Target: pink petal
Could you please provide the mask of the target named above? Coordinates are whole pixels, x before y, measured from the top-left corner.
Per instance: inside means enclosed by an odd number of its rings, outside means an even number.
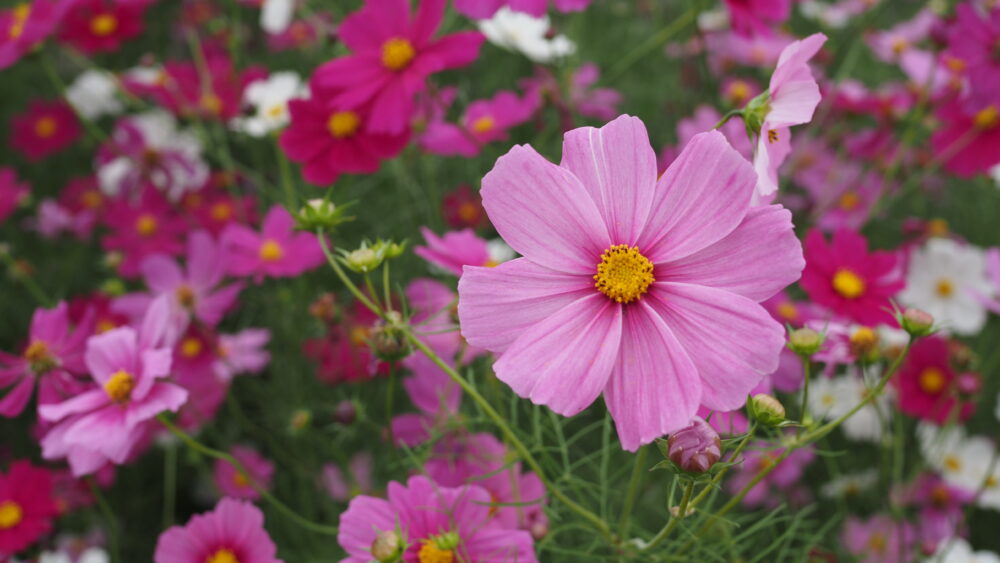
[[[156,254],[148,258],[143,261],[141,266],[142,274],[149,288],[158,293],[163,293],[172,291],[183,282],[183,274],[180,268],[174,260],[168,256],[160,254]]]
[[[244,287],[244,283],[235,283],[222,287],[216,291],[202,298],[196,305],[195,310],[197,318],[203,322],[211,326],[217,325],[221,320],[224,315],[236,302],[240,293]]]
[[[634,246],[645,225],[654,196],[657,178],[656,155],[649,143],[648,133],[642,121],[634,117],[623,115],[601,128],[583,127],[567,132],[564,137],[562,167],[567,168],[579,179],[596,204],[606,224],[613,243]]]
[[[110,400],[106,393],[103,389],[93,389],[62,402],[53,404],[39,405],[38,410],[39,418],[52,422],[60,420],[70,415],[79,413],[88,412],[108,404]]]
[[[576,414],[591,404],[605,387],[618,354],[621,335],[621,306],[597,291],[570,304],[524,332],[507,350],[493,366],[498,379],[508,384],[520,396],[531,399],[534,403],[547,405],[555,412],[568,416]]]
[[[459,298],[458,312],[462,334],[471,345],[498,353],[504,352],[522,333],[571,303],[596,291],[593,279],[587,276],[566,274],[538,266],[523,257],[500,264],[494,268],[466,266],[458,285]]]
[[[150,419],[165,411],[175,412],[188,400],[188,391],[181,387],[170,383],[156,383],[140,403],[131,405],[127,410],[125,418],[125,426],[131,429],[140,423]]]
[[[697,368],[664,321],[643,299],[636,303],[624,307],[621,346],[616,363],[604,392],[605,402],[615,422],[619,438],[624,449],[634,451],[641,445],[686,426],[697,411],[701,398],[701,384]]]
[[[418,46],[422,45],[430,39],[439,26],[442,20],[446,4],[446,0],[422,0],[419,4],[411,29],[412,39]]]
[[[115,371],[123,369],[134,374],[137,368],[136,333],[131,327],[120,327],[92,337],[88,340],[85,356],[85,362],[93,377],[100,384],[104,384]]]
[[[495,166],[482,180],[483,205],[490,219],[503,239],[516,251],[537,264],[562,272],[594,274],[600,255],[612,244],[607,229],[595,204],[580,181],[569,171],[547,161],[529,146],[515,146],[497,161]]]
[[[221,281],[225,273],[226,265],[215,241],[210,234],[204,231],[196,231],[189,236],[188,243],[188,261],[187,265],[188,275],[191,284],[200,289],[210,289]]]
[[[0,401],[0,416],[9,417],[14,417],[20,414],[24,409],[31,397],[35,384],[35,380],[29,376],[25,376],[12,388],[8,392]]]
[[[694,253],[718,241],[733,231],[745,217],[756,182],[756,175],[748,162],[731,147],[723,135],[716,130],[694,136],[663,175],[657,185],[657,191],[648,222],[637,246],[655,264],[676,260]]]

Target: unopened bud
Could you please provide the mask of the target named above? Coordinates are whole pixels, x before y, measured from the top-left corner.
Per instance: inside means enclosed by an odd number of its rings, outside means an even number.
[[[400,560],[404,550],[403,542],[399,534],[395,531],[379,531],[371,547],[371,554],[374,559],[380,563],[392,563]]]
[[[934,319],[932,315],[919,309],[910,308],[905,311],[900,319],[900,326],[912,337],[920,337],[928,335],[933,331]]]
[[[789,336],[788,341],[788,348],[800,356],[809,357],[818,352],[823,343],[823,336],[814,330],[807,328],[801,328],[792,331]]]
[[[299,409],[293,412],[289,423],[289,427],[292,432],[297,432],[302,430],[311,424],[312,414],[308,409]]]
[[[344,222],[343,214],[343,210],[339,208],[333,203],[324,199],[317,198],[308,201],[297,213],[295,219],[297,228],[301,230],[315,231],[319,229],[325,230],[329,230]]]
[[[357,273],[367,273],[375,270],[383,263],[384,256],[373,248],[365,246],[362,247],[346,254],[343,258],[343,262],[348,268]]]
[[[978,394],[982,388],[982,379],[979,374],[971,372],[966,372],[958,375],[956,382],[956,387],[961,394],[964,395],[969,396]]]
[[[785,420],[786,412],[782,404],[774,397],[767,394],[761,393],[752,397],[748,405],[751,416],[761,423],[767,426],[777,426]]]
[[[543,539],[547,535],[549,531],[549,527],[547,522],[541,521],[537,521],[532,523],[529,530],[532,536],[535,541],[539,541]]]
[[[352,424],[356,418],[357,414],[357,410],[353,402],[349,400],[343,400],[336,405],[333,416],[334,420],[338,423],[346,426]]]
[[[387,320],[378,322],[373,328],[370,343],[370,347],[379,359],[389,362],[398,361],[409,355],[411,350],[404,332],[402,315],[395,311],[389,311],[386,316]]]
[[[721,443],[718,433],[704,420],[696,415],[688,426],[670,435],[668,442],[668,454],[671,461],[683,470],[692,473],[703,473],[711,468],[721,457]]]
[[[767,134],[761,130],[766,117],[770,110],[770,91],[765,91],[749,101],[743,109],[743,118],[748,133],[755,134]]]
[[[851,333],[849,341],[851,351],[856,358],[860,361],[872,361],[877,357],[878,351],[879,338],[877,333],[869,327],[859,327]]]

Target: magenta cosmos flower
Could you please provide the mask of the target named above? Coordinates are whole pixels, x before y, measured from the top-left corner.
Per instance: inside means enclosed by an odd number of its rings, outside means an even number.
[[[265,275],[273,277],[294,277],[323,263],[324,257],[321,247],[315,235],[310,233],[295,233],[294,228],[294,220],[288,212],[280,206],[276,205],[270,209],[265,217],[259,234],[241,224],[232,224],[222,233],[221,244],[228,254],[229,272],[235,275],[253,275],[256,281],[261,281]]]
[[[79,138],[81,131],[78,118],[69,105],[62,101],[42,101],[36,100],[31,103],[24,114],[14,117],[11,122],[10,146],[23,154],[31,161],[37,161],[66,148]]]
[[[813,229],[805,238],[806,265],[800,284],[814,302],[829,308],[836,314],[866,325],[892,322],[890,299],[904,289],[905,283],[900,258],[896,253],[883,251],[869,252],[867,240],[859,233],[844,229],[837,230],[828,243],[821,231]]]
[[[53,520],[60,512],[53,494],[53,481],[51,472],[46,469],[35,467],[25,460],[14,461],[6,475],[0,474],[0,559],[4,560],[27,547],[51,530]]]
[[[791,0],[725,0],[725,4],[729,12],[732,30],[743,35],[770,34],[772,26],[779,25],[788,19],[791,6]]]
[[[235,466],[224,460],[216,460],[213,469],[213,480],[216,486],[223,496],[251,500],[259,499],[260,494],[255,486],[269,491],[274,470],[274,464],[252,448],[244,446],[234,446],[229,453],[246,468],[249,478],[237,470]]]
[[[460,488],[440,487],[425,477],[415,475],[404,485],[392,481],[388,487],[388,500],[367,496],[356,496],[341,516],[338,540],[349,556],[340,563],[368,563],[374,560],[392,560],[378,556],[388,543],[384,536],[391,533],[403,552],[402,560],[407,562],[434,563],[453,561],[480,563],[499,561],[536,562],[532,538],[528,532],[514,529],[504,529],[491,514],[491,496],[485,489],[477,486],[464,486]]]
[[[952,368],[948,341],[940,337],[919,339],[912,347],[910,352],[898,375],[892,379],[897,392],[900,411],[911,416],[940,425],[953,421],[964,422],[975,412],[975,401],[962,401],[958,387],[959,376]]]
[[[454,0],[454,6],[457,11],[473,19],[489,19],[502,7],[506,6],[514,11],[527,13],[536,17],[544,16],[550,3],[549,0]],[[569,12],[582,11],[590,4],[591,0],[553,0],[554,8],[561,12]]]
[[[138,36],[143,30],[143,16],[146,8],[144,4],[119,0],[77,0],[65,17],[60,35],[61,40],[75,47],[85,54],[113,52],[119,49],[122,43]]]
[[[277,548],[265,530],[263,513],[250,503],[227,498],[221,500],[211,512],[193,516],[185,527],[173,526],[160,535],[154,555],[154,563],[282,563],[276,556]]]
[[[74,4],[76,0],[34,0],[17,3],[12,9],[0,10],[0,70],[7,68],[15,63],[39,43],[47,38],[57,27],[68,9]]]
[[[784,341],[783,329],[759,303],[797,279],[803,266],[800,244],[793,234],[789,212],[778,206],[750,206],[756,180],[752,167],[716,131],[696,135],[658,181],[655,155],[641,120],[624,115],[600,129],[584,127],[565,134],[562,165],[553,165],[527,146],[515,146],[482,181],[483,204],[504,241],[523,257],[492,268],[465,267],[459,286],[459,319],[468,343],[497,353],[496,375],[520,395],[568,417],[582,411],[603,393],[624,447],[629,450],[687,425],[700,403],[722,412],[738,408],[763,376],[775,370]]]
[[[443,120],[432,121],[419,139],[420,145],[428,152],[441,155],[457,155],[471,157],[478,155],[483,146],[491,142],[506,140],[508,136],[508,130],[527,121],[537,108],[537,103],[529,98],[522,99],[516,93],[509,91],[500,91],[492,99],[475,101],[469,105],[459,123],[450,123]]]
[[[12,167],[2,167],[0,170],[0,224],[2,224],[21,204],[29,194],[31,190],[30,185],[25,182],[20,182],[17,178],[16,173]]]
[[[971,97],[975,105],[982,106],[993,105],[1000,106],[1000,93],[996,86],[1000,80],[1000,57],[998,51],[1000,44],[1000,6],[993,5],[982,15],[972,2],[962,2],[955,7],[956,19],[950,30],[948,50],[949,54],[965,63]]]
[[[461,32],[434,39],[433,35],[441,23],[447,0],[422,0],[416,13],[411,16],[409,2],[405,0],[367,0],[363,8],[344,19],[338,30],[338,36],[354,54],[325,63],[316,70],[313,80],[321,87],[339,91],[333,101],[354,109],[371,101],[371,115],[366,124],[366,129],[374,133],[398,134],[407,128],[413,113],[413,97],[424,89],[426,78],[434,73],[467,65],[476,59],[484,38],[479,32]]]

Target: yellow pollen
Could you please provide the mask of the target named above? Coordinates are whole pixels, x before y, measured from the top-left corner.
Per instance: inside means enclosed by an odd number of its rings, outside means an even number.
[[[369,330],[367,327],[360,325],[356,325],[350,329],[350,342],[356,346],[366,345],[369,335]]]
[[[885,550],[886,544],[886,539],[884,535],[880,533],[873,533],[869,540],[868,544],[871,549],[877,553],[881,553]]]
[[[11,39],[16,39],[23,33],[23,29],[31,11],[31,4],[28,2],[17,5],[12,12],[12,21],[8,30],[8,34]]]
[[[459,206],[458,213],[459,217],[466,223],[472,223],[478,220],[480,216],[480,211],[478,206],[471,202],[464,202]]]
[[[778,131],[773,129],[769,129],[767,133],[769,143],[774,143],[778,141],[779,139]]]
[[[939,485],[932,490],[930,496],[932,503],[939,506],[946,506],[950,499],[950,493],[946,487]]]
[[[495,121],[493,117],[489,116],[483,116],[473,122],[471,128],[474,133],[483,134],[492,130],[495,126]]]
[[[1000,124],[1000,113],[998,110],[996,105],[990,105],[976,114],[974,118],[974,123],[977,128],[983,130],[993,128]]]
[[[220,114],[223,108],[223,102],[216,94],[209,92],[202,95],[199,101],[200,106],[206,111],[211,114],[216,115]]]
[[[897,56],[901,55],[908,48],[909,44],[907,40],[901,37],[897,37],[892,41],[891,46],[893,53]]]
[[[750,91],[749,87],[746,82],[740,80],[736,80],[729,85],[728,92],[731,102],[735,105],[741,104],[749,97]]]
[[[986,479],[984,484],[984,488],[990,489],[995,488],[1000,484],[1000,479],[992,474]]]
[[[81,202],[84,207],[91,209],[100,207],[103,203],[104,198],[97,190],[87,190],[81,197]]]
[[[878,343],[878,336],[876,332],[868,327],[858,327],[850,336],[849,340],[852,351],[859,356],[867,356],[873,351]]]
[[[825,394],[821,396],[820,401],[824,406],[829,407],[833,406],[835,403],[835,397],[830,394]]]
[[[596,282],[595,287],[611,299],[619,303],[627,304],[638,300],[647,290],[650,284],[654,282],[653,271],[653,264],[636,248],[624,244],[611,246],[601,256],[601,261],[597,266],[597,273],[593,276]]]
[[[776,310],[779,316],[788,321],[796,321],[799,316],[798,308],[792,302],[784,302],[777,306]]]
[[[498,263],[497,261],[492,259],[488,259],[483,265],[485,267],[493,268],[499,265],[499,261]]]
[[[108,319],[102,319],[97,322],[95,329],[95,334],[100,334],[108,331],[112,329],[117,327],[116,323]]]
[[[33,372],[37,374],[44,373],[55,367],[56,362],[45,342],[40,340],[33,340],[24,353],[24,357],[29,363]]]
[[[950,280],[946,278],[942,278],[936,283],[935,287],[935,291],[938,296],[942,298],[947,298],[953,295],[954,291],[954,285]]]
[[[194,306],[196,301],[196,296],[193,290],[187,284],[181,284],[176,290],[175,294],[179,304],[186,308],[190,308]]]
[[[385,67],[394,71],[398,71],[407,67],[415,56],[416,52],[412,44],[406,39],[397,37],[390,39],[383,44],[382,55],[382,62]]]
[[[16,526],[23,520],[23,509],[18,503],[9,500],[0,503],[0,530],[6,530]]]
[[[182,355],[188,358],[192,358],[197,356],[203,351],[203,343],[197,338],[190,337],[182,341],[181,350]]]
[[[937,394],[942,391],[946,383],[944,374],[940,369],[933,367],[928,367],[921,371],[918,377],[918,385],[923,391],[929,394]]]
[[[962,466],[960,459],[952,455],[948,455],[950,456],[946,456],[943,462],[945,468],[952,472],[957,472],[961,470]]]
[[[223,548],[217,550],[207,558],[206,557],[205,563],[239,563],[239,560],[234,552],[227,548]]]
[[[156,218],[150,214],[142,214],[137,220],[134,227],[139,235],[146,237],[150,236],[156,233],[158,226]]]
[[[428,539],[424,541],[418,553],[418,559],[419,563],[453,563],[455,556],[454,551],[449,549],[440,549],[433,540]]]
[[[844,298],[851,299],[857,298],[865,293],[865,281],[851,270],[842,268],[837,270],[833,278],[832,283],[833,289]]]
[[[945,237],[949,232],[949,225],[947,221],[943,219],[937,218],[936,219],[932,219],[927,222],[926,229],[928,235],[938,237]]]
[[[235,485],[242,488],[249,487],[250,483],[246,476],[242,473],[238,471],[235,471],[232,480]]]
[[[90,21],[90,30],[94,35],[104,37],[113,34],[118,26],[118,21],[115,15],[108,13],[104,13],[96,16]]]
[[[267,262],[273,262],[281,259],[284,253],[283,249],[279,243],[272,239],[268,239],[260,246],[259,255],[260,259]]]
[[[219,202],[213,205],[210,212],[213,220],[221,222],[229,220],[232,215],[232,210],[228,203]]]
[[[119,370],[113,374],[109,380],[104,385],[104,389],[108,396],[116,403],[124,403],[128,401],[136,384],[135,378],[130,374],[124,370]]]
[[[327,123],[327,127],[332,136],[339,139],[349,137],[356,133],[360,125],[360,118],[355,112],[349,111],[341,111],[331,115]]]
[[[839,199],[839,205],[841,209],[849,211],[857,208],[861,201],[857,193],[852,191],[848,191],[841,195]]]
[[[265,113],[269,118],[275,119],[285,115],[286,111],[286,106],[283,104],[275,104],[266,109]]]
[[[41,138],[48,138],[54,135],[58,127],[58,123],[54,117],[50,116],[43,116],[34,123],[34,131],[37,136]]]

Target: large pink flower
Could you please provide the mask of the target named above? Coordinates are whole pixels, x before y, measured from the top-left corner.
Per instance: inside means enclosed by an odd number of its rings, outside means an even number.
[[[193,516],[184,527],[174,526],[162,533],[159,537],[153,559],[155,563],[196,563],[234,561],[241,563],[282,563],[276,556],[276,547],[264,527],[264,515],[259,509],[248,502],[225,498],[220,501],[213,511]]]
[[[242,224],[233,224],[227,227],[221,238],[221,245],[227,255],[229,273],[236,275],[253,275],[258,284],[265,276],[276,277],[294,277],[320,265],[325,260],[320,244],[314,234],[294,231],[294,220],[288,212],[280,206],[276,205],[270,209],[265,217],[259,234]]]
[[[771,31],[771,26],[779,25],[788,19],[791,6],[791,0],[725,0],[725,4],[729,12],[732,29],[739,34],[746,35],[762,34],[769,35]]]
[[[504,240],[523,256],[494,268],[466,267],[459,285],[459,314],[463,333],[470,343],[501,355],[494,367],[498,377],[520,395],[568,416],[580,412],[603,393],[624,447],[630,450],[686,425],[701,403],[715,410],[731,410],[743,405],[748,391],[776,367],[784,341],[783,329],[759,303],[797,279],[803,266],[800,244],[793,234],[789,212],[778,206],[750,207],[756,177],[751,167],[716,131],[696,135],[658,181],[655,155],[641,120],[624,115],[600,129],[584,127],[565,135],[562,164],[553,165],[527,146],[515,146],[483,180],[483,205]]]

